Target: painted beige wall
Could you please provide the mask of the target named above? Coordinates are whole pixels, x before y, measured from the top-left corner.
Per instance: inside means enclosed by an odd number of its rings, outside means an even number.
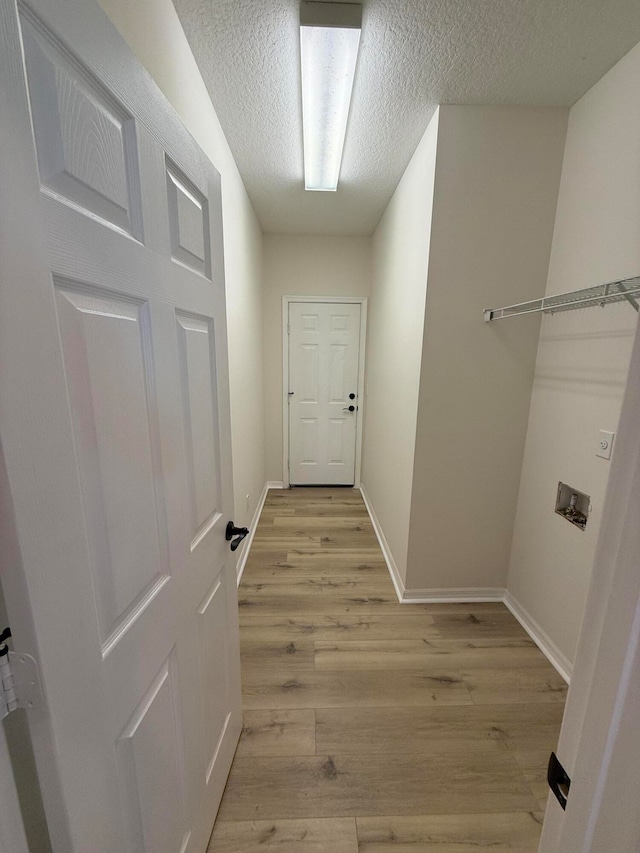
[[[250,521],[264,484],[264,446],[262,365],[262,233],[234,160],[171,0],[99,0],[102,7],[146,68],[222,176],[224,238],[231,398],[232,440],[236,523],[243,524]],[[247,511],[246,494],[251,496]]]
[[[569,661],[573,661],[590,579],[610,463],[595,456],[599,429],[616,430],[637,315],[627,304],[544,317],[541,332],[508,580],[509,591]],[[547,288],[548,295],[640,274],[640,45],[631,51],[571,109]],[[555,492],[559,479],[591,495],[593,510],[586,532],[581,532],[554,513]]]
[[[368,331],[362,484],[381,527],[400,575],[404,580],[406,568],[424,317],[439,116],[436,111],[376,230],[373,240],[373,269]]]
[[[440,120],[419,399],[406,584],[408,590],[470,590],[505,587],[526,430],[540,321],[534,318],[485,324],[482,310],[540,296],[545,287],[560,176],[568,110],[557,108],[442,106]]]
[[[371,251],[371,238],[358,236],[290,235],[264,234],[264,372],[265,406],[266,480],[279,482],[283,479],[282,412],[283,391],[282,382],[283,359],[282,344],[282,295],[342,296],[368,296],[370,287]]]

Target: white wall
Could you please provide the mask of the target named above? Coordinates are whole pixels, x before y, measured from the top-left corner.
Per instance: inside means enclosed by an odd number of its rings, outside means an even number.
[[[587,594],[610,463],[595,456],[599,429],[616,430],[637,315],[627,304],[572,312],[546,317],[542,324],[508,581],[509,591],[569,661],[573,661]],[[640,45],[631,51],[571,109],[547,288],[548,295],[640,274]],[[585,533],[553,513],[556,488],[560,479],[591,495],[593,510]]]
[[[433,595],[452,590],[457,594],[487,594],[505,587],[524,446],[540,321],[534,317],[485,324],[482,310],[534,298],[543,293],[546,281],[560,177],[568,111],[560,108],[441,106],[440,114],[415,456],[406,584],[408,590],[427,590]]]
[[[279,482],[283,480],[282,423],[282,402],[283,398],[282,377],[283,354],[282,349],[282,295],[340,296],[368,296],[370,287],[371,251],[371,238],[358,236],[290,235],[264,234],[264,373],[265,403],[266,480]]]
[[[405,579],[408,541],[426,290],[439,116],[436,111],[376,230],[373,240],[373,269],[368,331],[362,484],[381,526],[401,578]]]
[[[221,174],[222,182],[224,239],[228,326],[235,506],[235,522],[242,525],[250,520],[264,484],[264,442],[262,380],[262,233],[221,127],[171,0],[99,0],[102,7],[180,116],[187,127]],[[251,495],[249,511],[246,506],[246,494]]]

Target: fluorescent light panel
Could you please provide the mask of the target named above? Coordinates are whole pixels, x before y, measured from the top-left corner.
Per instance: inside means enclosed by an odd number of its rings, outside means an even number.
[[[301,50],[305,189],[316,191],[336,191],[338,183],[360,36],[361,6],[354,4],[303,2],[301,9]]]

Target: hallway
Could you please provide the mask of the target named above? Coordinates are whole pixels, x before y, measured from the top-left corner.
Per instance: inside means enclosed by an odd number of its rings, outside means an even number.
[[[502,603],[399,605],[361,496],[352,489],[313,488],[269,492],[239,591],[244,727],[210,845],[209,853],[250,853],[273,849],[283,853],[392,853],[403,846],[452,853],[470,848],[535,853],[547,794],[545,774],[549,752],[556,747],[567,686]]]

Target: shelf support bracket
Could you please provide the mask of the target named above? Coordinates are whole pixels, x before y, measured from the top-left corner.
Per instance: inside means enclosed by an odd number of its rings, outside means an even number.
[[[634,297],[629,294],[626,289],[623,282],[617,282],[618,290],[624,294],[625,298],[632,306],[636,312],[640,312],[640,306]]]

